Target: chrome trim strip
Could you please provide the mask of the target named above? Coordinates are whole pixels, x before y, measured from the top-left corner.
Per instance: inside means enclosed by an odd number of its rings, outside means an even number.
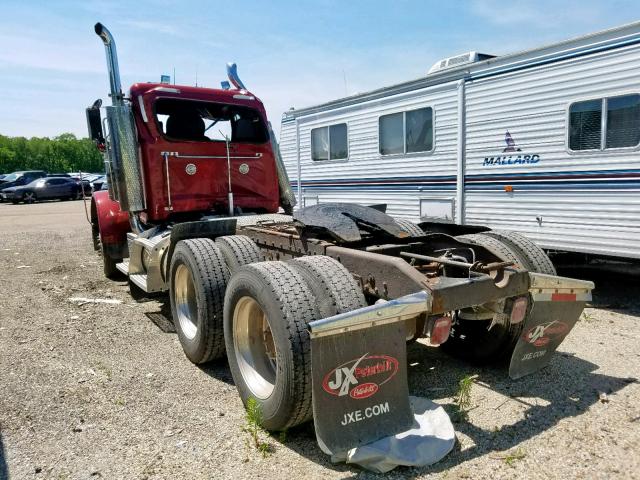
[[[141,114],[142,117],[144,122],[147,123],[148,123],[148,119],[145,108],[144,107],[143,97],[141,96],[142,95],[138,96],[138,101]]]
[[[403,321],[413,318],[421,314],[431,312],[432,297],[425,291],[416,292],[384,303],[365,307],[338,315],[310,322],[311,338],[333,335],[363,329],[385,324]]]
[[[157,87],[152,90],[153,91],[169,93],[176,93],[178,94],[182,92],[180,90],[176,88],[162,87]]]
[[[169,163],[168,159],[172,152],[162,152],[163,158],[164,156],[165,165],[165,169],[167,185],[168,203],[168,207],[164,207],[166,208],[164,209],[169,211],[173,210],[171,196],[170,180],[169,169]]]
[[[161,155],[165,156],[169,156],[177,158],[192,159],[228,159],[227,155],[216,156],[214,155],[183,155],[176,152],[161,152]],[[230,155],[229,159],[243,159],[247,160],[258,159],[262,157],[262,153],[258,153],[253,156],[238,156]]]

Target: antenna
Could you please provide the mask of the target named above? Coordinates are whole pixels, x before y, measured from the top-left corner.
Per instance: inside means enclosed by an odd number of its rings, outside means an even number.
[[[345,96],[348,96],[347,80],[346,73],[344,69],[344,68],[342,69],[343,75],[344,84],[345,92]]]

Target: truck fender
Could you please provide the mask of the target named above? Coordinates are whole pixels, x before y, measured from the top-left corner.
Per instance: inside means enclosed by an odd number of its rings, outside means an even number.
[[[104,252],[112,258],[120,259],[128,256],[127,241],[127,233],[131,230],[130,226],[128,213],[121,210],[119,202],[113,200],[109,198],[108,191],[98,191],[92,196],[91,205],[91,217],[92,229],[95,235],[96,229],[102,244],[104,248]]]

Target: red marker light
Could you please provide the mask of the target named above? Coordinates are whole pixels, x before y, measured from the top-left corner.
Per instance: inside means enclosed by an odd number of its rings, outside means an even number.
[[[558,301],[575,302],[577,298],[576,294],[574,293],[553,293],[551,296],[551,300],[554,301]]]
[[[428,321],[429,328],[428,330],[429,336],[429,344],[433,346],[437,346],[447,341],[449,337],[451,328],[451,317],[445,316]]]
[[[514,324],[521,322],[525,317],[527,309],[528,303],[528,299],[525,297],[520,297],[514,301],[511,313],[510,320],[511,323]]]

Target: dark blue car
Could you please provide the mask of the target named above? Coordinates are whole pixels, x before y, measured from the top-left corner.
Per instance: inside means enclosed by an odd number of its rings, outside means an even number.
[[[76,181],[68,177],[47,177],[35,180],[28,184],[23,186],[16,186],[3,189],[0,192],[3,201],[10,201],[16,204],[20,202],[29,203],[33,203],[40,200],[46,200],[59,199],[68,200],[78,198],[80,193],[80,187]]]

